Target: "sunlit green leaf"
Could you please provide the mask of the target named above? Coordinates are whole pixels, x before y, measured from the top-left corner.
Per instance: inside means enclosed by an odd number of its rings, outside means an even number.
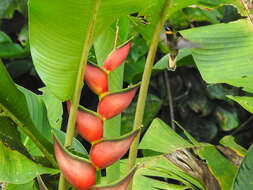
[[[192,55],[203,78],[205,80],[209,83],[226,83],[234,86],[241,87],[248,91],[253,92],[253,88],[252,84],[253,78],[253,61],[251,52],[253,51],[253,38],[252,34],[253,30],[251,24],[246,20],[241,20],[226,24],[220,24],[202,27],[186,30],[181,32],[182,35],[193,42],[198,43],[202,48],[198,48],[192,49]]]
[[[28,159],[28,158],[16,151],[6,147],[0,141],[0,163],[1,167],[0,174],[0,181],[15,184],[22,184],[30,182],[33,179],[38,175],[43,174],[56,174],[60,171],[59,170],[43,167],[39,165]]]

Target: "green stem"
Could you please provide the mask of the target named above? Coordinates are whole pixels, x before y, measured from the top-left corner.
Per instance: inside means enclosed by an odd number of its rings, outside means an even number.
[[[77,109],[79,105],[80,98],[83,85],[84,71],[88,58],[88,54],[92,43],[94,29],[95,27],[96,19],[101,1],[102,0],[96,0],[94,6],[93,14],[92,14],[89,25],[88,26],[88,33],[85,38],[83,50],[78,72],[73,98],[71,103],[71,107],[69,117],[67,128],[65,143],[65,146],[70,146],[72,145],[72,141],[75,133],[75,124]],[[61,173],[58,190],[65,190],[67,185],[66,181],[62,173]]]
[[[157,24],[152,38],[151,43],[148,54],[142,79],[137,105],[133,129],[134,130],[138,129],[142,124],[144,112],[146,98],[147,96],[148,88],[152,70],[153,65],[158,45],[160,37],[160,34],[164,25],[168,11],[169,8],[172,0],[165,0],[163,8],[161,12],[161,14],[160,19]],[[128,165],[129,171],[135,164],[136,160],[139,141],[140,136],[140,132],[135,139],[130,149],[129,156],[129,161]],[[129,190],[131,190],[133,185],[129,185]]]

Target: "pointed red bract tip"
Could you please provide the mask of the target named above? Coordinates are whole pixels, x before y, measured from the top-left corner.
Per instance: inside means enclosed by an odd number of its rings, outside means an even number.
[[[110,53],[107,57],[104,63],[104,68],[109,71],[115,70],[115,69],[121,65],[128,55],[131,45],[131,41],[121,47]]]
[[[95,66],[90,64],[86,64],[84,76],[84,79],[86,83],[89,87],[95,94],[99,95],[103,93],[108,92],[108,77],[107,73],[98,67]]]
[[[60,145],[57,141],[55,137],[54,138],[54,147],[57,161],[62,172],[69,183],[73,186],[79,190],[86,190],[90,188],[95,184],[96,180],[96,170],[94,166],[90,163],[89,162],[84,160],[80,160],[76,158],[71,157]]]
[[[138,134],[139,130],[138,130],[128,135],[123,137],[123,139],[111,140],[102,140],[99,142],[93,145],[91,150],[90,153],[90,158],[94,165],[101,169],[102,169],[111,165],[121,158],[128,150],[130,146],[137,134]]]
[[[137,87],[128,91],[110,94],[103,97],[99,103],[98,108],[98,113],[103,117],[107,119],[109,119],[119,114],[120,113],[129,106],[133,99],[138,88],[139,87]]]
[[[76,123],[77,129],[80,135],[85,139],[90,142],[96,141],[102,138],[103,136],[103,122],[99,117],[92,114],[84,111],[80,109],[78,109],[76,120]]]
[[[128,186],[136,171],[136,168],[133,169],[133,170],[129,172],[129,174],[122,179],[118,181],[115,183],[104,186],[104,187],[97,185],[90,189],[88,190],[126,190]]]

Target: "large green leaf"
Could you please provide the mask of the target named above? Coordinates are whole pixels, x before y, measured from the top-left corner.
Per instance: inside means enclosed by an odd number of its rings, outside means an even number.
[[[189,148],[195,146],[177,134],[176,132],[160,119],[156,118],[157,119],[154,119],[148,130],[142,140],[139,146],[140,149],[147,149],[152,150],[157,152],[168,153],[172,152],[178,149],[187,148]]]
[[[27,104],[26,99],[22,92],[19,91],[14,83],[3,65],[0,60],[0,108],[2,108],[6,115],[12,119],[29,137],[33,139],[40,148],[41,149],[53,159],[54,149],[53,151],[53,146],[42,134],[35,126],[35,125],[30,115]]]
[[[30,160],[26,157],[18,152],[9,148],[5,147],[1,141],[0,144],[0,166],[1,164],[0,173],[0,182],[5,182],[15,184],[23,184],[28,182],[35,178],[37,175],[44,174],[56,174],[60,171],[59,170],[43,167],[37,164]]]
[[[249,149],[247,154],[241,164],[235,179],[233,186],[233,190],[240,190],[253,189],[253,147],[252,145]]]
[[[253,114],[253,97],[247,96],[232,96],[231,95],[227,96],[227,97],[235,101],[241,105],[242,107],[248,111]]]
[[[220,186],[221,190],[227,190],[231,189],[233,181],[234,178],[237,171],[237,168],[227,159],[213,146],[208,146],[204,147],[199,150],[199,154],[200,158],[201,158],[207,162],[208,166],[208,168],[214,176],[218,182],[219,186]]]
[[[165,157],[166,156],[160,155],[162,156],[149,157],[139,158],[138,157],[137,162],[140,166],[135,175],[133,181],[133,189],[135,190],[150,189],[154,190],[158,188],[163,189],[185,189],[192,188],[195,190],[194,186],[198,187],[200,189],[204,189],[203,185],[199,181],[188,174],[176,166]],[[170,179],[178,181],[182,184],[185,184],[179,186],[168,183],[162,182],[155,179],[158,177],[166,179]],[[127,160],[121,160],[121,171],[125,171],[127,166]]]
[[[63,101],[72,98],[74,86],[76,81],[77,73],[81,58],[85,39],[87,35],[88,26],[92,13],[95,1],[93,0],[82,0],[68,1],[54,0],[55,1],[45,0],[43,1],[29,0],[29,15],[31,51],[35,66],[38,73],[43,81],[56,96]],[[99,34],[110,26],[116,18],[136,12],[148,6],[149,2],[142,0],[123,0],[121,1],[115,0],[105,1],[102,0],[97,18],[94,40]]]
[[[182,31],[181,34],[188,39],[194,42],[199,44],[201,48],[192,49],[192,55],[203,78],[205,80],[209,83],[225,83],[239,87],[243,87],[247,91],[253,92],[253,61],[252,57],[253,47],[253,29],[250,23],[246,20],[241,20],[226,24],[220,24],[196,28],[188,30]]]

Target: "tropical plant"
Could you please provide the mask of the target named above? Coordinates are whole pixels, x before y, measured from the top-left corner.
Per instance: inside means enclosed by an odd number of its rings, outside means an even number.
[[[78,189],[82,190],[125,189],[141,190],[145,189],[241,190],[252,189],[252,137],[249,144],[244,138],[250,139],[251,130],[246,128],[252,120],[253,107],[252,67],[253,38],[252,1],[224,0],[209,1],[199,0],[124,0],[120,1],[112,0],[41,1],[29,0],[28,5],[28,27],[24,21],[27,17],[26,1],[2,0],[0,4],[0,180],[3,189]],[[24,88],[18,79],[28,73],[34,81],[42,80],[45,85],[42,89],[32,88],[36,93]],[[247,152],[238,142],[249,148]],[[125,155],[131,145],[128,159]],[[138,98],[133,98],[140,88]],[[234,103],[239,103],[246,111]],[[239,126],[240,121],[247,120]],[[184,127],[174,120],[180,121]],[[92,94],[87,98],[86,93]],[[201,76],[205,82],[200,81]]]

